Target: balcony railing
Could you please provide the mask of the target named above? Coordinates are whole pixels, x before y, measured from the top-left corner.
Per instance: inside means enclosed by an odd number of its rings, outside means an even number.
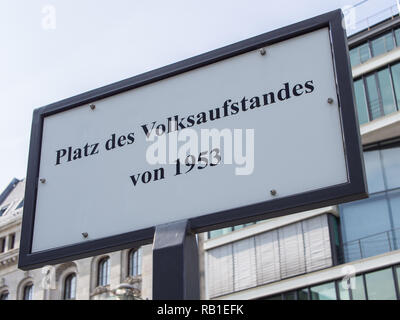
[[[396,4],[392,5],[392,6],[379,11],[374,14],[367,17],[356,22],[354,26],[348,30],[347,29],[348,36],[350,36],[362,30],[366,29],[370,29],[371,27],[384,20],[391,18],[393,19],[395,16],[399,15],[399,10]]]
[[[342,251],[339,256],[339,262],[344,263],[349,262],[361,259],[370,257],[392,251],[400,249],[400,228],[398,228],[364,237],[357,240],[347,242],[343,244]]]

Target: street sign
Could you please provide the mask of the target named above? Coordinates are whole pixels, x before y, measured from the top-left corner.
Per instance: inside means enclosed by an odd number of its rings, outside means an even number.
[[[271,32],[38,109],[34,110],[28,169],[19,266],[23,269],[70,260],[151,242],[156,226],[180,220],[189,220],[191,229],[197,232],[284,215],[366,197],[366,190],[358,127],[353,100],[351,75],[341,11],[339,10]]]

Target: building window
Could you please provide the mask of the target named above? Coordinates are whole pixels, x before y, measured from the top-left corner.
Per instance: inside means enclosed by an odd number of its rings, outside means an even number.
[[[9,234],[8,249],[9,250],[10,250],[14,249],[15,243],[15,233],[14,233],[10,235]]]
[[[76,298],[76,274],[74,273],[72,273],[65,278],[64,285],[64,300],[72,300]]]
[[[3,291],[0,295],[0,300],[8,300],[9,294],[9,292],[7,291]]]
[[[141,274],[141,268],[142,252],[141,248],[137,249],[132,249],[129,253],[129,276],[135,277]]]
[[[109,257],[107,257],[102,259],[101,259],[98,265],[98,286],[104,286],[109,285],[110,277],[110,261]]]
[[[0,238],[0,253],[6,252],[5,251],[5,243],[6,239],[3,237],[4,238]]]
[[[392,31],[389,32],[371,41],[371,43],[372,53],[374,57],[385,53],[390,51],[394,49],[394,40]]]
[[[381,270],[374,272],[365,274],[367,292],[368,296],[368,300],[396,300],[396,292],[392,268]]]
[[[0,210],[0,218],[7,210],[8,206],[6,206],[2,208]]]
[[[351,64],[353,67],[365,62],[371,58],[370,48],[368,43],[364,44],[350,50],[350,56]]]
[[[244,224],[233,226],[235,227],[229,227],[216,230],[215,230],[208,232],[208,239],[210,239],[227,234],[228,234],[234,231],[239,230],[245,227],[255,224],[256,223],[252,222],[250,223]]]
[[[395,32],[391,31],[380,36],[374,39],[361,44],[355,47],[350,50],[350,56],[351,66],[354,67],[363,63],[374,57],[381,55],[394,49],[396,45],[400,47],[400,28],[393,31]]]
[[[311,299],[314,300],[337,300],[336,290],[335,286],[335,282],[331,282],[327,283],[311,287],[310,289]]]
[[[32,300],[33,296],[33,284],[31,283],[29,284],[24,287],[23,294],[23,300]]]
[[[361,124],[374,120],[383,116],[388,115],[399,110],[400,102],[400,63],[392,65],[354,81],[354,86],[355,100],[357,107],[359,122]]]
[[[355,287],[351,288],[352,298],[354,300],[366,300],[366,294],[363,275],[360,275],[355,278],[354,286]]]
[[[393,300],[400,299],[399,285],[400,278],[399,274],[400,266],[393,266],[388,268],[362,274],[356,276],[356,277],[348,279],[346,285],[343,285],[344,280],[342,279],[310,287],[305,287],[297,290],[297,292],[286,292],[267,297],[261,298],[263,300],[309,300],[310,297],[313,300]]]

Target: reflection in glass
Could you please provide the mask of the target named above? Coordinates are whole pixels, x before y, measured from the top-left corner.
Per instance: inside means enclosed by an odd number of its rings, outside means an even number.
[[[300,289],[297,291],[298,299],[299,300],[309,300],[308,289],[306,288],[302,288],[304,289]]]
[[[358,117],[359,123],[361,124],[365,123],[369,121],[369,119],[366,100],[364,89],[363,80],[361,79],[354,82],[355,98],[357,107]]]
[[[329,282],[331,283],[326,283],[321,285],[315,286],[310,288],[311,295],[311,299],[314,300],[337,300],[336,291],[334,282]]]
[[[393,277],[393,273],[391,268],[387,269],[381,270],[374,272],[365,274],[368,297],[369,300],[396,300],[396,294],[394,281]]]
[[[294,291],[290,291],[292,292],[288,292],[284,294],[284,300],[296,300],[296,292]]]
[[[365,289],[364,284],[363,277],[361,274],[359,277],[358,275],[355,279],[354,287],[351,288],[352,294],[352,299],[355,300],[366,300]]]
[[[387,184],[387,189],[392,189],[400,187],[400,148],[400,146],[381,150],[383,166],[385,171],[385,175]]]
[[[363,153],[365,166],[366,175],[368,186],[368,190],[370,193],[374,193],[385,190],[384,179],[381,160],[379,150],[369,151]]]
[[[389,70],[390,69],[386,68],[378,72],[377,74],[379,86],[382,100],[384,115],[386,115],[396,111],[396,107],[394,99]]]
[[[378,89],[376,83],[375,74],[370,75],[365,78],[367,88],[367,92],[370,110],[370,114],[372,119],[373,120],[380,117],[382,115],[380,102],[379,98]]]
[[[391,66],[392,77],[393,83],[394,88],[397,101],[397,103],[400,107],[400,63],[394,64],[396,65]],[[400,46],[400,43],[399,44]]]
[[[349,287],[350,289],[350,279],[347,280],[349,281],[343,281],[345,280],[339,281],[337,281],[337,283],[339,294],[339,299],[342,300],[350,300]]]
[[[394,47],[394,40],[392,35],[392,31],[372,41],[371,42],[373,56],[377,56],[392,50]]]

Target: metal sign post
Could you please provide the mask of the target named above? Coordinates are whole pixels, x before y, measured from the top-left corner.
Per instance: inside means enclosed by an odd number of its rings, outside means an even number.
[[[198,251],[196,237],[190,230],[190,225],[188,219],[176,222],[162,225],[156,227],[153,246],[153,300],[164,300],[168,299],[179,300],[191,300],[200,299],[199,278]]]

